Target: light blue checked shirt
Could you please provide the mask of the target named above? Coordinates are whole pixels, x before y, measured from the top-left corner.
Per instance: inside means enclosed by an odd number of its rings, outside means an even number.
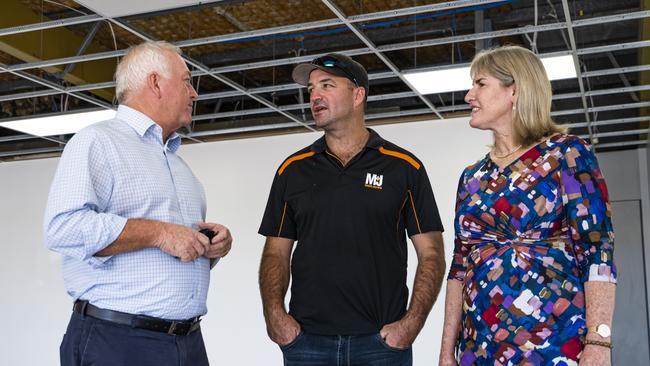
[[[63,255],[63,273],[66,290],[75,299],[84,299],[101,308],[168,319],[187,319],[207,313],[206,300],[209,282],[210,261],[204,256],[186,264],[155,247],[106,257],[93,256],[118,238],[128,218],[145,218],[197,228],[196,224],[205,219],[206,205],[203,187],[186,164],[176,153],[181,143],[180,135],[173,133],[164,144],[161,127],[145,115],[127,106],[119,106],[116,117],[90,126],[77,133],[67,144],[61,158],[51,187],[44,220],[44,234],[47,247]]]

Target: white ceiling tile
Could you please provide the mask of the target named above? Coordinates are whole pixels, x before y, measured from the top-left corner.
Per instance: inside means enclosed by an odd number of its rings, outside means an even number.
[[[112,1],[100,0],[74,0],[78,3],[98,14],[112,18],[157,11],[210,3],[216,3],[223,0],[207,0],[202,1],[194,0],[140,0],[136,1],[130,0],[116,0]]]

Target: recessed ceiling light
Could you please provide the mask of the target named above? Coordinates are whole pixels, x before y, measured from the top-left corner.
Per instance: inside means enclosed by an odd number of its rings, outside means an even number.
[[[564,56],[542,57],[541,60],[545,67],[549,80],[556,80],[573,78],[577,77],[575,64],[574,64],[572,55],[562,55]]]
[[[34,118],[23,118],[4,122],[0,122],[0,126],[36,136],[46,136],[70,134],[75,133],[87,126],[97,122],[114,118],[116,111],[111,109],[107,109],[76,113],[66,113]]]

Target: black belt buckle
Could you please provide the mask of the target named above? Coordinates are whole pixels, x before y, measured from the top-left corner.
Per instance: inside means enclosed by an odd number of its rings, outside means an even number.
[[[167,335],[187,335],[198,329],[200,322],[200,318],[196,318],[189,322],[185,321],[172,321],[167,331]]]
[[[168,335],[175,335],[174,331],[175,331],[177,324],[177,322],[176,321],[172,321],[167,332]]]
[[[190,326],[189,331],[188,329],[188,334],[193,332],[199,329],[201,321],[201,317],[196,317]]]
[[[86,310],[89,303],[88,301],[84,300],[76,300],[74,304],[73,305],[73,310],[77,310],[78,313],[83,316],[86,316]]]

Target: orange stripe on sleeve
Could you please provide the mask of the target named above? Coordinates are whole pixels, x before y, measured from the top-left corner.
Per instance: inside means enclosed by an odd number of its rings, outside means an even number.
[[[278,175],[282,175],[285,169],[291,164],[296,161],[298,161],[312,156],[316,153],[312,151],[310,152],[309,152],[294,156],[286,160],[282,165],[278,171]]]
[[[278,233],[277,237],[280,237],[282,230],[284,220],[286,213],[287,206],[287,202],[285,202],[282,216],[278,231]]]
[[[408,191],[409,197],[410,197],[411,205],[416,222],[418,229],[419,233],[422,233],[418,217],[414,204],[412,193],[409,189]]]
[[[395,151],[386,149],[383,146],[379,148],[380,153],[391,156],[399,158],[405,160],[418,170],[420,169],[421,165],[420,163],[419,163],[409,155]]]

